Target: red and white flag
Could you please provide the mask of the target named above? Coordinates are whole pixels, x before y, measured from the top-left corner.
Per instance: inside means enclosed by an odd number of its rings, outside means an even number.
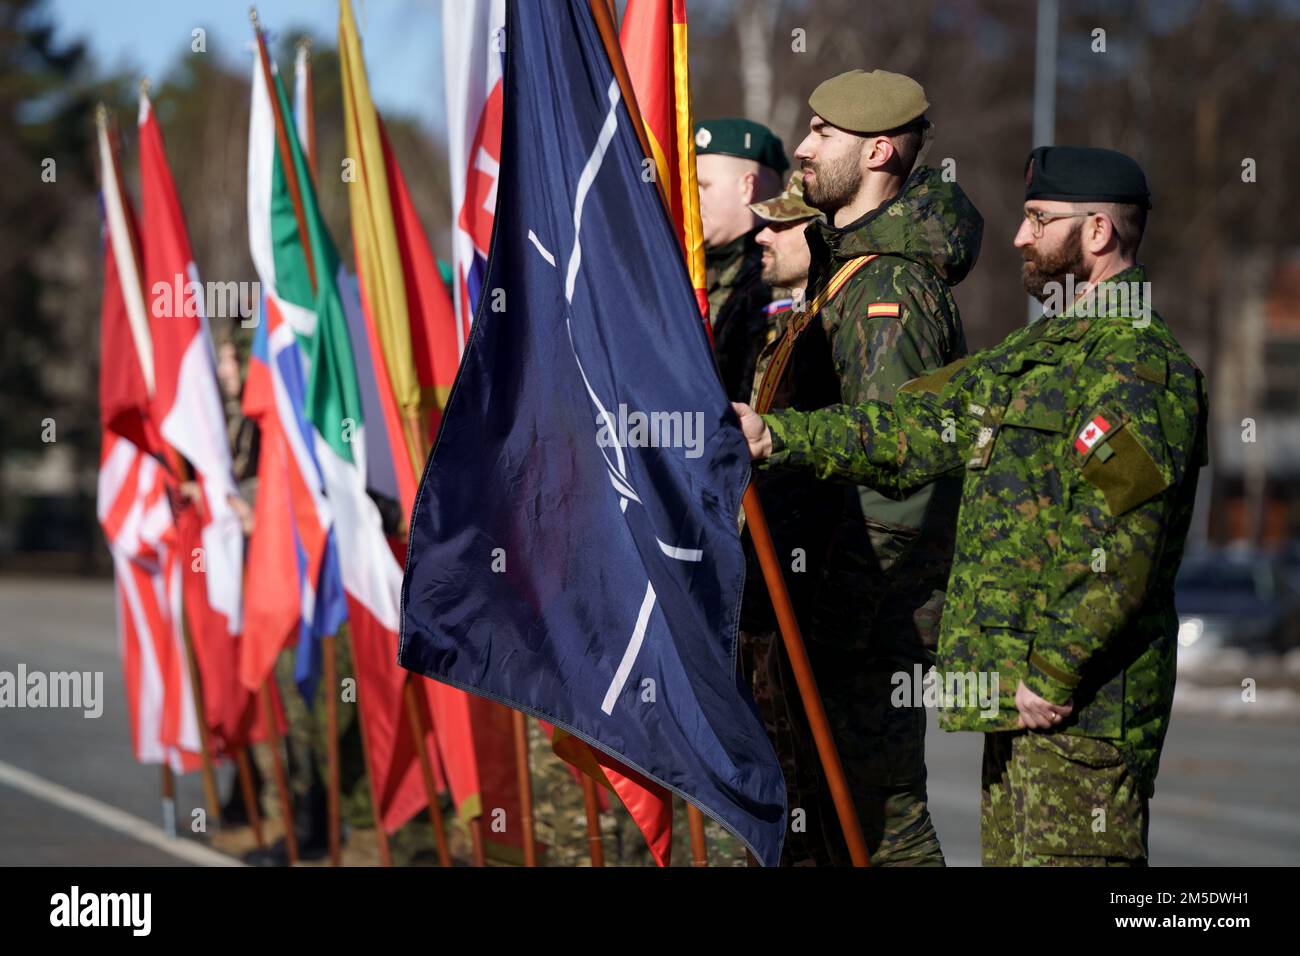
[[[1075,441],[1075,447],[1077,452],[1082,455],[1086,455],[1107,433],[1111,431],[1112,426],[1102,415],[1098,414],[1085,424]]]
[[[238,638],[242,629],[243,528],[228,499],[237,494],[208,324],[207,297],[199,280],[175,185],[167,162],[161,132],[147,95],[141,92],[139,113],[140,171],[142,186],[142,279],[148,299],[154,370],[150,407],[174,468],[181,468],[172,451],[187,461],[198,489],[197,501],[187,501],[177,516],[186,612],[203,683],[205,713],[219,748],[229,750],[245,744],[256,711],[256,700],[240,685]],[[242,297],[225,294],[220,298],[230,307]]]
[[[495,214],[500,153],[503,95],[502,77],[505,52],[505,0],[443,0],[444,61],[453,219],[454,294],[458,321],[458,344],[462,354],[474,311],[481,293]]]
[[[96,510],[113,558],[119,647],[123,663],[133,750],[140,763],[166,763],[181,773],[200,767],[200,738],[181,631],[181,583],[166,475],[150,452],[158,448],[160,440],[149,416],[149,384],[153,377],[152,354],[138,272],[138,243],[134,213],[120,189],[120,176],[104,122],[99,130],[105,226],[104,289],[102,305],[100,399],[102,446]]]

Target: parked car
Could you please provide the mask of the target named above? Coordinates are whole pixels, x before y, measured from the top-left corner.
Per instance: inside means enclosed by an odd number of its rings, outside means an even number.
[[[1179,664],[1210,661],[1218,650],[1233,649],[1253,654],[1278,653],[1300,646],[1300,594],[1283,562],[1273,555],[1235,550],[1228,552],[1205,552],[1185,557],[1175,586],[1175,600],[1180,622],[1179,637]]]

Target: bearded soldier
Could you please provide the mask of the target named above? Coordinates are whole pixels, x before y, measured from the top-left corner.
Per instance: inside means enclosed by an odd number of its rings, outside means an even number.
[[[1202,376],[1152,306],[1149,284],[1136,258],[1150,204],[1145,175],[1132,158],[1105,149],[1040,146],[1028,158],[1023,222],[1014,240],[1024,259],[1024,288],[1049,306],[1045,316],[992,348],[910,382],[892,396],[813,410],[785,409],[761,417],[746,406],[736,406],[753,456],[771,466],[865,483],[896,500],[947,475],[962,482],[957,541],[938,647],[943,728],[984,731],[981,831],[985,865],[1145,865],[1150,804],[1173,699],[1178,622],[1172,595],[1191,519],[1199,468],[1207,463],[1207,403]],[[991,685],[991,702],[971,685]]]
[[[889,400],[903,383],[948,364],[967,351],[952,287],[966,276],[978,257],[983,219],[959,186],[917,161],[930,134],[925,93],[917,82],[900,74],[855,70],[825,81],[812,93],[810,132],[798,148],[805,208],[821,213],[803,227],[808,253],[807,291],[794,302],[782,332],[761,355],[753,400],[760,410],[787,407],[806,411],[873,398]],[[757,479],[791,596],[873,862],[882,865],[943,865],[942,852],[927,809],[923,708],[892,705],[893,675],[930,665],[951,552],[957,487],[949,480],[896,501],[864,486],[794,473],[772,473]],[[783,646],[778,639],[752,678],[786,776],[792,818],[785,861],[794,864],[848,864],[848,852]],[[750,563],[741,624],[759,658],[764,646],[759,636],[774,629],[771,607],[757,563]],[[789,259],[778,235],[767,237],[775,268]]]

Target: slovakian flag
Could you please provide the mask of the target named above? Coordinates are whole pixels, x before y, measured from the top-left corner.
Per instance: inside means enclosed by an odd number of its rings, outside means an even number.
[[[98,137],[103,182],[104,240],[104,288],[101,312],[100,401],[102,443],[96,510],[113,559],[118,640],[123,665],[133,752],[140,763],[165,763],[181,773],[201,766],[199,728],[182,635],[181,574],[168,491],[168,476],[150,452],[162,443],[148,415],[152,352],[138,270],[138,243],[134,213],[120,188],[120,175],[105,123],[101,120]]]
[[[384,423],[384,433],[373,435],[368,453],[383,441],[390,461],[370,487],[383,492],[387,475],[393,473],[404,520],[408,522],[429,442],[436,434],[460,357],[455,312],[380,117],[371,100],[361,45],[349,1],[340,3],[339,42],[347,154],[355,163],[355,180],[348,185],[361,317],[348,316],[360,373],[373,371],[369,381],[362,381],[363,405],[368,402],[373,384],[378,414],[369,419]],[[518,781],[508,711],[441,683],[417,680],[432,720],[430,734],[436,743],[441,768],[461,819],[467,822],[497,808],[506,810],[507,819],[518,819]],[[487,831],[489,843],[521,848],[519,828]],[[375,455],[368,454],[370,476],[375,478]],[[417,454],[413,438],[418,431],[423,454]]]
[[[699,205],[688,58],[686,0],[628,0],[620,29],[620,42],[657,172],[679,239],[702,317],[708,320],[707,280]]]
[[[453,280],[459,348],[462,352],[483,289],[497,200],[501,145],[502,99],[502,65],[505,52],[505,0],[443,0],[443,52],[453,224]]]
[[[498,212],[487,286],[500,292],[503,312],[481,306],[417,501],[403,586],[402,666],[535,715],[597,748],[649,781],[679,794],[731,831],[767,866],[778,862],[784,829],[785,789],[774,752],[736,668],[736,629],[745,566],[735,519],[748,477],[747,449],[719,382],[676,236],[655,185],[643,182],[641,148],[587,3],[517,0],[510,2]]]

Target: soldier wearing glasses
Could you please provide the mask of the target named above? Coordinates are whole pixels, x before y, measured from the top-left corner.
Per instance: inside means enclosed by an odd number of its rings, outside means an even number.
[[[760,415],[736,405],[753,456],[769,468],[789,468],[866,484],[897,498],[946,474],[962,476],[956,549],[939,636],[940,724],[946,730],[984,731],[981,831],[985,865],[1145,865],[1149,807],[1173,700],[1177,622],[1172,592],[1192,514],[1198,471],[1207,461],[1205,388],[1201,374],[1151,307],[1149,288],[1136,256],[1150,203],[1144,174],[1131,158],[1109,150],[1040,146],[1026,162],[1025,218],[1013,242],[1023,255],[1023,280],[1029,294],[1061,305],[998,345],[905,384],[891,400]],[[968,676],[996,679],[996,707],[975,698]]]

